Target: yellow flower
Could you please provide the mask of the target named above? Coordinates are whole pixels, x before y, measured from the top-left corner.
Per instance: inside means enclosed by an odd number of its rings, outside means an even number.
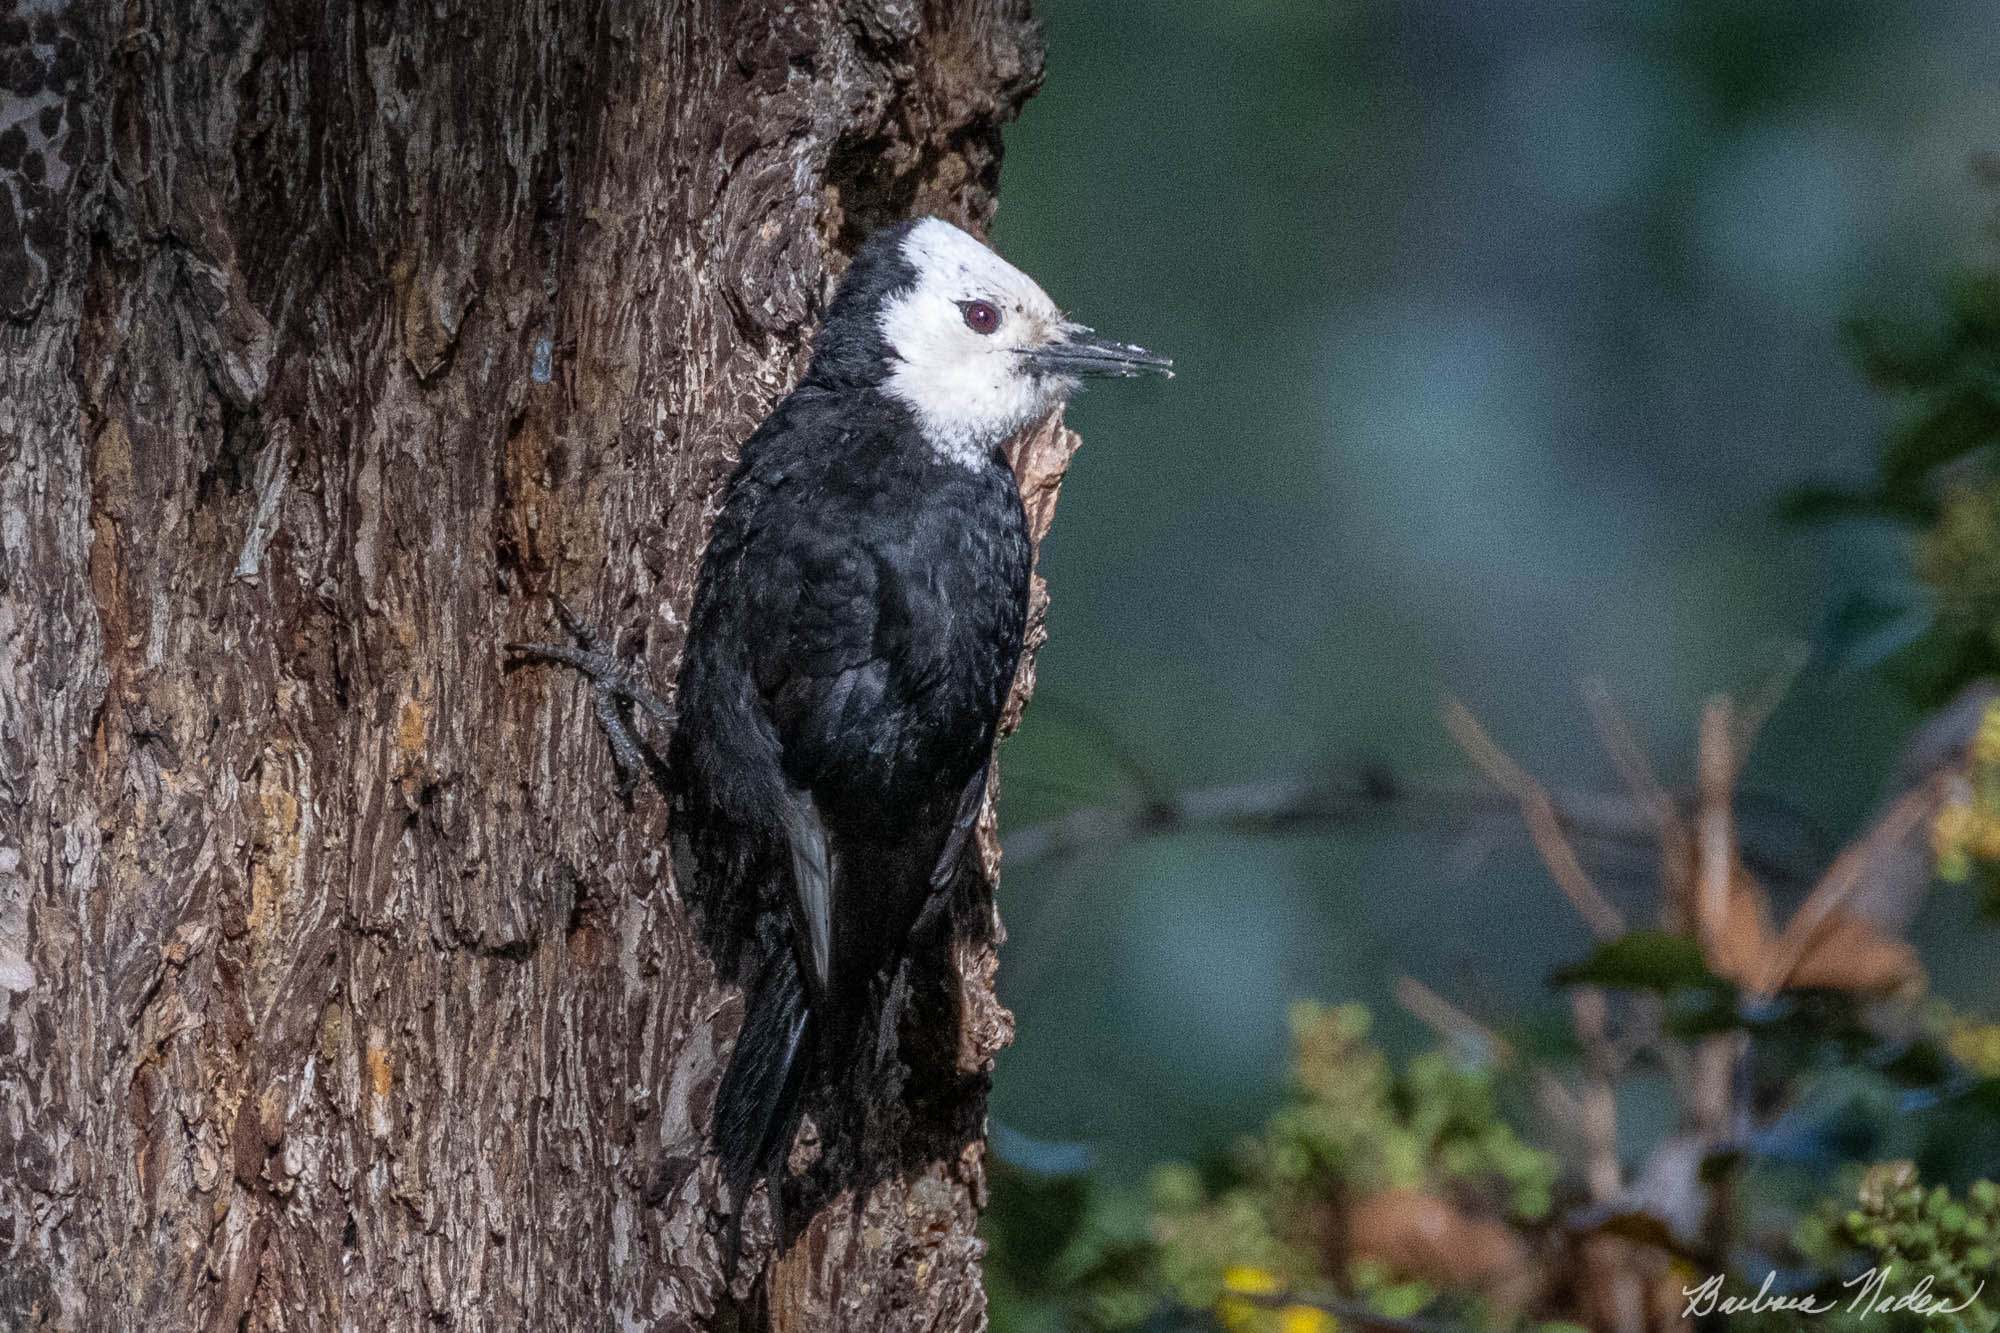
[[[1981,1023],[1971,1019],[1959,1019],[1947,1030],[1946,1045],[1953,1058],[1984,1078],[2000,1076],[2000,1024]]]
[[[1339,1324],[1332,1316],[1313,1306],[1294,1304],[1274,1307],[1233,1297],[1238,1296],[1275,1296],[1283,1289],[1279,1277],[1267,1270],[1248,1265],[1234,1265],[1225,1271],[1223,1279],[1226,1294],[1217,1302],[1216,1315],[1228,1333],[1336,1333]]]
[[[1333,1317],[1315,1307],[1294,1305],[1285,1307],[1279,1311],[1279,1333],[1331,1333],[1338,1327]]]
[[[1241,1264],[1230,1267],[1224,1274],[1224,1287],[1231,1292],[1252,1295],[1273,1295],[1281,1288],[1277,1277],[1268,1270]]]
[[[1934,856],[1940,877],[1950,881],[1961,881],[1970,875],[1971,850],[1968,845],[1974,833],[1976,818],[1969,804],[1961,801],[1952,801],[1941,808],[1934,818],[1931,831]]]
[[[1972,748],[1972,756],[1975,762],[1982,765],[1993,765],[2000,762],[2000,705],[1989,705],[1982,717]]]

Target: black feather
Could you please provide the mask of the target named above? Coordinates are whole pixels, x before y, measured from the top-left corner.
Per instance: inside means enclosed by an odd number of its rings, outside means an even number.
[[[830,389],[866,387],[880,382],[891,354],[875,317],[888,302],[917,283],[918,273],[902,253],[902,244],[915,223],[905,222],[877,231],[860,247],[843,276],[813,344],[813,357],[803,382]]]
[[[800,1117],[800,1096],[812,1049],[811,1016],[794,953],[786,948],[770,956],[748,999],[744,1022],[718,1094],[714,1118],[714,1138],[734,1210],[725,1255],[725,1271],[732,1275],[738,1264],[745,1204],[757,1178],[767,1172],[779,1173]],[[774,1216],[780,1203],[773,1194]]]

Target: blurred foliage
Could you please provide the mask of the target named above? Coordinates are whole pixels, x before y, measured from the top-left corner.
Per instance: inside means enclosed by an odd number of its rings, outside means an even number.
[[[1224,1330],[1228,1333],[1327,1333],[1345,1327],[1562,1330],[1593,1326],[1588,1285],[1572,1275],[1593,1242],[1662,1258],[1636,1268],[1676,1311],[1711,1271],[1720,1275],[1709,1301],[1736,1327],[1754,1330],[1949,1328],[1988,1333],[2000,1326],[2000,1304],[1981,1282],[2000,1273],[2000,1193],[1989,1179],[1923,1188],[1911,1161],[1847,1167],[1835,1189],[1803,1198],[1790,1237],[1772,1249],[1732,1248],[1729,1260],[1686,1254],[1667,1203],[1642,1180],[1615,1207],[1589,1207],[1558,1156],[1529,1144],[1511,1125],[1523,1105],[1502,1095],[1513,1079],[1439,1049],[1414,1057],[1399,1073],[1369,1039],[1371,1018],[1360,1006],[1301,1003],[1292,1012],[1293,1058],[1287,1096],[1259,1133],[1210,1161],[1161,1167],[1143,1211],[1107,1198],[1082,1170],[1048,1174],[997,1161],[1002,1203],[991,1218],[989,1280],[998,1327],[1093,1330]],[[1951,1102],[1990,1124],[2000,1121],[1991,1061],[2000,1065],[2000,1029],[1934,1005],[1916,1039],[1882,1038],[1853,1005],[1820,1004],[1787,1014],[1746,1015],[1744,1025],[1799,1088],[1809,1067],[1875,1069],[1890,1087],[1920,1087],[1924,1103]],[[1816,1180],[1846,1153],[1832,1124],[1801,1136],[1798,1126],[1754,1146],[1701,1156],[1687,1182],[1712,1186],[1739,1173],[1750,1156],[1805,1163]],[[1983,1151],[1944,1120],[1927,1149]],[[1663,986],[1659,970],[1641,965],[1629,977],[1643,991]],[[1775,1288],[1741,1280],[1762,1270],[1772,1273]]]
[[[1952,1059],[1982,1079],[2000,1079],[2000,1023],[1951,1014],[1943,1023],[1945,1047]]]
[[[2000,1020],[1926,998],[1923,964],[1893,925],[1846,908],[1856,894],[1833,870],[1781,930],[1768,895],[1730,851],[1718,896],[1696,911],[1690,823],[1661,824],[1661,928],[1625,930],[1548,979],[1574,1002],[1571,1040],[1537,1040],[1535,1015],[1396,1066],[1372,1041],[1369,1013],[1358,1005],[1296,1005],[1287,1093],[1259,1130],[1208,1160],[1159,1168],[1144,1201],[1095,1187],[1086,1170],[1034,1170],[1035,1154],[999,1152],[989,1274],[997,1327],[1005,1329],[1220,1329],[1232,1333],[1326,1333],[1339,1328],[1681,1328],[1685,1301],[1707,1280],[1727,1326],[1751,1329],[2000,1328],[2000,1192],[1989,1177],[2000,1150]],[[1907,402],[1870,487],[1795,494],[1793,517],[1887,517],[1909,527],[1913,626],[1883,657],[1883,667],[1924,702],[1942,701],[2000,669],[2000,268],[1958,278],[1938,327],[1860,325],[1856,342],[1871,378]],[[1924,818],[1938,875],[2000,902],[2000,704],[1986,704],[1970,737],[1907,780],[1938,794]],[[1680,1123],[1603,1140],[1629,1084],[1665,1078]],[[1864,832],[1836,859],[1853,881],[1879,871],[1881,848]],[[1537,1143],[1564,1120],[1594,1148]],[[1510,1066],[1460,1059],[1466,1049],[1509,1053]],[[1904,824],[1921,866],[1925,824]]]
[[[2000,1241],[2000,1191],[1991,1180],[1976,1181],[1961,1200],[1943,1185],[1923,1188],[1910,1164],[1896,1163],[1870,1169],[1859,1192],[1859,1207],[1845,1213],[1831,1232],[1840,1241],[1862,1252],[1869,1267],[1884,1273],[1902,1272],[1906,1282],[1929,1283],[1938,1301],[1952,1312],[1940,1318],[1911,1318],[1909,1322],[1927,1327],[1988,1333],[2000,1325],[2000,1291],[1989,1293],[1984,1289],[1996,1271],[1995,1244]]]
[[[2000,442],[2000,271],[1981,269],[1960,273],[1946,286],[1941,317],[1932,325],[1876,320],[1858,320],[1849,330],[1858,359],[1874,385],[1902,401],[1902,418],[1885,444],[1873,482],[1860,488],[1808,487],[1794,491],[1780,508],[1787,517],[1803,521],[1881,519],[1909,528],[1914,538],[1913,581],[1858,595],[1837,611],[1832,647],[1844,661],[1881,665],[1923,705],[1938,706],[1971,681],[2000,672],[2000,471],[1992,448]]]
[[[1868,1168],[1846,1191],[1845,1202],[1829,1197],[1799,1222],[1796,1247],[1832,1278],[1784,1293],[1798,1308],[1779,1312],[1759,1311],[1756,1291],[1730,1289],[1728,1295],[1749,1304],[1732,1317],[1732,1326],[1752,1333],[1813,1327],[1835,1333],[1859,1333],[1862,1329],[1947,1330],[1951,1333],[1992,1333],[2000,1324],[2000,1294],[1992,1289],[2000,1231],[2000,1191],[1991,1180],[1976,1181],[1961,1195],[1941,1185],[1925,1188],[1910,1162],[1887,1162]]]
[[[1058,591],[1037,706],[1006,757],[1009,829],[1090,806],[1384,755],[1399,775],[1438,763],[1437,691],[1460,690],[1527,745],[1526,761],[1580,788],[1604,781],[1583,729],[1551,720],[1578,674],[1602,674],[1631,702],[1641,735],[1660,735],[1773,637],[1806,633],[1827,588],[1851,588],[1819,635],[1822,657],[1789,696],[1748,782],[1821,829],[1792,882],[1730,884],[1728,954],[1664,914],[1590,950],[1518,854],[1491,857],[1478,883],[1436,872],[1459,842],[1430,827],[1272,839],[1197,835],[1008,875],[1009,995],[1022,1031],[996,1082],[988,1272],[995,1331],[1360,1329],[1364,1307],[1430,1327],[1611,1322],[1584,1288],[1594,1246],[1668,1298],[1710,1270],[1812,1293],[1878,1260],[1944,1282],[1918,1228],[1974,1215],[2000,1153],[2000,1020],[1966,898],[2000,902],[2000,771],[1985,733],[1927,831],[1946,878],[1924,930],[1837,912],[1774,995],[1757,985],[1803,887],[1893,776],[1888,760],[1912,718],[2000,665],[2000,269],[1974,268],[1931,286],[1978,223],[1948,183],[1991,121],[1992,17],[1979,6],[1720,0],[1600,8],[1410,0],[1130,5],[1048,0],[1050,83],[1009,138],[1002,246],[1096,323],[1177,353],[1187,371],[1172,393],[1090,397],[1072,415],[1091,443],[1043,565]],[[1400,972],[1452,980],[1511,1051],[1510,1063],[1466,1066],[1466,1042],[1404,1060],[1416,1024],[1377,1007],[1301,1009],[1283,1092],[1275,1091],[1284,1004],[1297,994],[1378,997]],[[1595,1062],[1570,1007],[1590,991],[1609,996],[1616,1044],[1641,1050],[1614,1078],[1619,1196],[1601,1200],[1542,1087],[1587,1088]],[[1527,1298],[1356,1244],[1402,1216],[1518,1254],[1547,1287]],[[1685,1153],[1687,1064],[1739,1046],[1746,1113],[1730,1140]],[[1936,290],[1928,317],[1860,321],[1851,342],[1878,401],[1826,343],[1840,309]],[[1863,1176],[1879,1162],[1911,1162],[1923,1187],[1914,1223]],[[1584,850],[1622,908],[1649,853]],[[1844,480],[1793,492],[1783,511],[1813,526],[1790,541],[1768,521],[1770,501],[1812,475]],[[1924,992],[1953,986],[1986,999],[1949,1007]],[[1006,1133],[1008,1119],[1091,1148]]]
[[[1400,1073],[1369,1040],[1370,1016],[1361,1006],[1300,1003],[1292,1012],[1293,1058],[1287,1096],[1260,1133],[1207,1163],[1169,1165],[1156,1171],[1144,1230],[1115,1222],[1080,1175],[1012,1179],[1007,1195],[1018,1202],[993,1230],[996,1301],[1032,1294],[1008,1289],[1030,1270],[1043,1294],[1062,1288],[1064,1327],[1114,1329],[1197,1313],[1232,1333],[1309,1333],[1338,1326],[1327,1306],[1349,1303],[1393,1319],[1441,1308],[1486,1323],[1524,1269],[1531,1233],[1549,1219],[1559,1167],[1554,1157],[1527,1144],[1502,1116],[1494,1072],[1438,1050],[1417,1056]]]
[[[1340,1290],[1357,1293],[1385,1315],[1407,1315],[1434,1304],[1443,1288],[1468,1289],[1519,1266],[1524,1251],[1510,1226],[1546,1219],[1557,1172],[1555,1159],[1525,1144],[1499,1115],[1490,1071],[1463,1067],[1441,1052],[1419,1056],[1399,1075],[1367,1040],[1369,1017],[1359,1006],[1324,1007],[1297,1005],[1292,1016],[1294,1056],[1289,1095],[1263,1131],[1208,1173],[1189,1166],[1165,1166],[1154,1180],[1154,1213],[1160,1278],[1183,1305],[1215,1309],[1249,1271],[1287,1291]]]
[[[1949,882],[1972,885],[1979,895],[1982,909],[1988,917],[2000,915],[2000,702],[1988,706],[1972,744],[1964,781],[1956,785],[1932,825],[1933,845],[1940,877]]]
[[[1048,36],[1047,84],[1008,131],[998,244],[1089,323],[1177,355],[1175,384],[1083,395],[1069,416],[1088,442],[1040,565],[1054,593],[1035,706],[1005,751],[1001,827],[1009,836],[1090,808],[1135,806],[1224,783],[1302,780],[1374,763],[1421,783],[1454,761],[1434,719],[1440,691],[1463,693],[1545,771],[1594,785],[1607,777],[1585,727],[1556,723],[1579,677],[1610,681],[1649,741],[1673,736],[1707,692],[1760,674],[1786,646],[1814,634],[1831,588],[1878,585],[1892,567],[1922,600],[1899,534],[1878,523],[1774,530],[1769,505],[1804,478],[1862,476],[1889,409],[1833,345],[1840,313],[1872,300],[1924,299],[1977,234],[1964,151],[1990,134],[1997,26],[1975,0],[1911,7],[1856,0],[1651,0],[1616,6],[1447,0],[1037,1]],[[1448,977],[1502,1012],[1535,1008],[1546,970],[1580,952],[1564,903],[1523,882],[1524,846],[1513,836],[1468,872],[1459,843],[1389,810],[1336,828],[1312,821],[1267,838],[1230,830],[1154,833],[1007,871],[1002,996],[1020,1022],[994,1082],[994,1116],[1036,1135],[1090,1144],[1104,1179],[1136,1189],[1161,1159],[1195,1157],[1267,1113],[1282,1081],[1285,1005],[1301,995],[1369,1002],[1396,1057],[1422,1038],[1387,995],[1399,974]],[[1758,750],[1767,849],[1804,873],[1868,807],[1912,713],[1879,674],[1812,670],[1800,679]],[[1987,985],[1973,947],[1919,942],[1940,988],[1978,992]]]

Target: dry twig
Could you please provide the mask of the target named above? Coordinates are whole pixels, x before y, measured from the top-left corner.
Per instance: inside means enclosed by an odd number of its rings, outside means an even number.
[[[1444,721],[1463,750],[1488,779],[1516,800],[1534,843],[1559,887],[1598,938],[1608,940],[1625,932],[1622,915],[1602,894],[1585,870],[1563,830],[1556,806],[1545,789],[1495,744],[1468,708],[1452,699],[1445,706]]]
[[[1811,647],[1803,642],[1792,642],[1783,648],[1780,662],[1737,713],[1734,748],[1740,762],[1749,753],[1756,739],[1811,659]]]
[[[1395,995],[1401,1005],[1450,1044],[1477,1049],[1485,1053],[1494,1065],[1505,1066],[1512,1063],[1515,1053],[1511,1044],[1497,1032],[1413,977],[1400,976],[1395,983]]]
[[[1602,681],[1594,678],[1583,685],[1584,700],[1600,739],[1633,799],[1652,816],[1659,844],[1659,863],[1669,920],[1677,913],[1686,921],[1695,915],[1690,874],[1692,866],[1692,839],[1678,805],[1662,783],[1636,734]]]
[[[1711,964],[1718,957],[1727,927],[1730,891],[1736,860],[1732,798],[1738,763],[1731,700],[1720,695],[1705,704],[1700,725],[1697,765],[1696,866],[1696,933]]]

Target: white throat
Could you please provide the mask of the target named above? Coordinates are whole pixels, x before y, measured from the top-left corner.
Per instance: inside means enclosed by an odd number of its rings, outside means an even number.
[[[1019,348],[1041,345],[1063,326],[1060,312],[1032,280],[962,230],[933,218],[915,225],[902,243],[902,253],[917,273],[917,283],[882,309],[878,325],[890,352],[890,369],[883,388],[910,409],[938,458],[967,467],[981,466],[999,444],[1053,407],[1068,386],[1061,381],[1033,374],[1017,354]],[[992,334],[977,334],[966,325],[963,303],[987,301],[1001,311],[1001,326]]]
[[[887,393],[910,408],[932,449],[941,459],[970,467],[979,465],[1004,441],[1048,410],[1052,403],[1026,376],[984,376],[962,373],[953,368],[900,361],[883,385]]]

